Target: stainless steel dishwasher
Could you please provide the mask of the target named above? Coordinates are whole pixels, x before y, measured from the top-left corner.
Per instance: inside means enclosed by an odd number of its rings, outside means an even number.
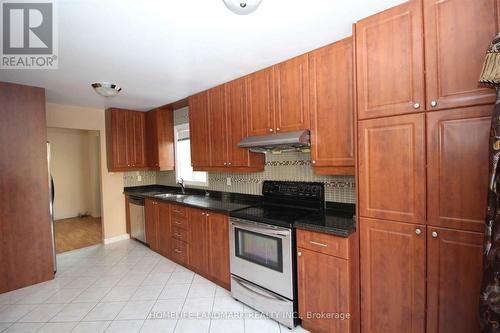
[[[147,244],[145,229],[145,217],[144,198],[139,197],[129,196],[129,209],[130,219],[131,237],[141,242]]]

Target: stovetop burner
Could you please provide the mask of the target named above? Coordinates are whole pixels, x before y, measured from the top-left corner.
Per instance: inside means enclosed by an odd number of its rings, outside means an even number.
[[[263,185],[263,201],[260,205],[232,212],[230,216],[252,221],[292,228],[294,221],[314,212],[324,208],[324,183],[300,182],[265,181]]]

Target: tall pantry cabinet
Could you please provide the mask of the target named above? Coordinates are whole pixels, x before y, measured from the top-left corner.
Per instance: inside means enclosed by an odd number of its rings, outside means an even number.
[[[494,91],[477,85],[485,49],[499,29],[499,0],[413,0],[357,22],[355,28],[357,111],[357,153],[358,199],[360,238],[361,300],[362,333],[430,332],[479,332],[478,305],[482,263],[482,245],[487,192],[489,127]]]

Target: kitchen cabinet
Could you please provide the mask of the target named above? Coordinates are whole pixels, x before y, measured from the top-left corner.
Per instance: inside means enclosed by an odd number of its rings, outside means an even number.
[[[297,230],[297,260],[298,306],[299,316],[302,321],[302,326],[312,332],[328,333],[339,332],[359,332],[359,327],[356,320],[356,299],[352,291],[357,289],[355,273],[352,269],[351,263],[358,260],[349,260],[350,239],[301,230]],[[331,317],[315,318],[313,314],[338,314],[338,317]]]
[[[206,216],[207,212],[199,209],[189,208],[189,236],[188,234],[189,241],[188,262],[189,266],[193,267],[196,271],[203,275],[208,274],[208,233]]]
[[[211,164],[211,136],[209,124],[208,101],[208,92],[206,91],[189,97],[189,116],[190,134],[191,156],[191,161],[193,168],[197,170],[201,167],[209,167]]]
[[[163,202],[158,202],[156,209],[158,210],[157,236],[158,252],[162,255],[166,257],[170,257],[171,253],[171,239],[170,216],[170,204]]]
[[[308,53],[286,61],[273,66],[275,91],[274,126],[270,128],[274,130],[275,133],[301,130],[310,128],[309,95],[309,80]]]
[[[309,56],[310,94],[311,140],[311,158],[314,172],[318,174],[354,174],[355,159],[354,154],[354,125],[353,80],[353,46],[352,38],[348,38],[311,52]]]
[[[173,111],[167,108],[159,108],[146,113],[146,137],[147,159],[147,164],[150,169],[161,171],[175,170],[174,143],[174,135],[173,131],[174,127],[173,120]]]
[[[230,288],[229,243],[229,223],[227,215],[220,214],[209,212],[206,215],[207,218],[209,255],[208,264],[208,270],[209,276],[217,281],[227,289]]]
[[[365,218],[361,218],[359,222],[360,229],[361,293],[361,324],[362,332],[369,333],[398,333],[402,332],[415,333],[425,333],[425,322],[426,288],[425,281],[426,277],[425,266],[426,259],[425,248],[426,238],[425,225],[419,225]]]
[[[482,259],[484,234],[480,233],[432,227],[428,227],[427,238],[427,333],[450,332],[464,333],[473,332],[479,332],[479,298],[482,273]]]
[[[495,91],[487,87],[478,85],[478,81],[484,61],[485,48],[499,31],[499,11],[500,2],[496,0],[423,0],[424,11],[425,53],[427,110],[452,108],[491,103],[495,102]],[[459,47],[456,46],[459,39]]]
[[[0,204],[1,217],[0,222],[0,294],[53,279],[54,275],[53,262],[53,247],[49,206],[50,199],[47,158],[47,135],[45,89],[4,82],[0,82],[0,170],[1,197]]]
[[[361,216],[422,224],[426,219],[426,152],[425,129],[425,114],[406,115],[358,121],[358,150],[359,208]]]
[[[115,171],[125,171],[145,169],[146,165],[145,140],[145,113],[134,111],[114,108],[106,109],[106,133],[108,170],[112,172]]]
[[[188,265],[189,257],[189,250],[188,242],[190,241],[189,237],[178,237],[179,231],[184,233],[186,235],[189,233],[190,227],[189,228],[190,223],[188,211],[188,208],[185,206],[174,204],[170,204],[170,258],[179,263],[183,265]]]
[[[275,92],[274,85],[274,72],[272,66],[246,76],[246,116],[249,136],[256,136],[270,134],[274,133],[274,113],[275,103],[274,96]]]
[[[217,167],[222,167],[226,166],[228,162],[227,153],[228,144],[227,139],[226,109],[225,104],[225,89],[224,85],[222,85],[208,90],[208,98],[209,130],[212,135],[210,135],[210,151],[211,155],[210,162],[210,166]]]
[[[145,201],[145,229],[146,241],[151,249],[156,252],[159,252],[158,234],[159,228],[158,223],[159,225],[159,220],[158,201],[152,199],[146,198]]]
[[[428,224],[435,226],[482,232],[484,228],[484,222],[487,197],[489,157],[489,141],[492,105],[465,108],[432,112],[427,113],[427,152],[428,156],[427,187]]]
[[[424,53],[422,6],[421,1],[412,0],[395,7],[361,20],[355,26],[357,81],[357,96],[358,118],[363,119],[419,112],[425,110]],[[456,35],[448,43],[457,40]]]

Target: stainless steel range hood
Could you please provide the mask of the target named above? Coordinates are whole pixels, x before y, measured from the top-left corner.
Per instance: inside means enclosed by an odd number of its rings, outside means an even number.
[[[252,136],[244,139],[237,145],[242,148],[248,148],[254,152],[270,152],[279,153],[289,151],[309,151],[310,143],[310,134],[309,130],[303,130],[291,132],[274,134],[262,136]]]

